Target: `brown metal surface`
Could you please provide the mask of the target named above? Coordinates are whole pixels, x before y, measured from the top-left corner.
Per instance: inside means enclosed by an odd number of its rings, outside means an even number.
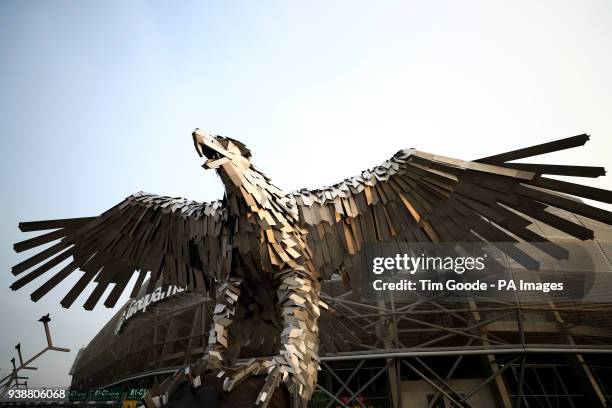
[[[285,384],[298,406],[304,406],[315,390],[319,360],[320,329],[339,333],[344,342],[321,337],[329,348],[348,352],[346,344],[363,342],[359,335],[368,335],[367,328],[336,326],[321,316],[327,304],[321,297],[321,281],[339,275],[352,290],[358,290],[359,265],[355,257],[367,243],[391,241],[540,241],[543,237],[530,229],[536,219],[580,238],[589,237],[590,228],[551,215],[547,209],[561,208],[584,217],[612,224],[612,213],[559,195],[563,192],[610,202],[611,192],[577,187],[571,183],[549,183],[536,172],[504,167],[501,162],[581,145],[589,138],[583,135],[476,161],[464,161],[412,150],[401,150],[385,163],[327,188],[286,193],[272,184],[269,178],[251,164],[251,153],[240,141],[196,130],[192,135],[197,152],[208,159],[202,167],[215,170],[226,188],[223,199],[209,204],[137,192],[98,217],[21,223],[23,231],[58,229],[50,234],[14,245],[18,251],[59,240],[55,245],[13,267],[13,274],[20,275],[40,263],[45,262],[14,282],[11,288],[18,289],[68,259],[73,259],[31,294],[35,302],[78,269],[84,274],[61,303],[69,307],[91,282],[97,283],[84,308],[92,309],[110,284],[114,288],[103,304],[113,307],[133,274],[141,273],[137,285],[144,284],[143,272],[151,273],[147,292],[158,282],[177,284],[195,293],[215,295],[212,322],[204,357],[154,389],[147,403],[162,406],[175,389],[187,381],[197,386],[207,369],[220,370],[224,390],[229,391],[252,373],[267,376],[256,405],[265,406],[278,384]],[[239,366],[234,365],[246,343],[255,349],[273,347],[276,356],[258,358]],[[463,328],[445,331],[490,343],[504,343],[490,335],[484,338]],[[346,298],[336,300],[334,308],[355,306],[356,302]],[[271,322],[269,332],[256,334],[262,321]],[[408,315],[395,316],[402,322],[419,323]],[[422,322],[429,330],[440,326],[430,322]],[[266,344],[272,333],[279,341]],[[399,332],[395,341],[404,345]],[[385,306],[377,310],[390,313]]]

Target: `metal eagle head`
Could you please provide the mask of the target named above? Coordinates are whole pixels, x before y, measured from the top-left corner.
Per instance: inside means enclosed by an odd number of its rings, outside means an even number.
[[[248,167],[250,163],[251,152],[242,142],[228,137],[218,135],[214,135],[196,128],[192,134],[195,148],[199,156],[208,158],[202,167],[206,169],[216,169],[227,163],[232,162],[243,167]]]

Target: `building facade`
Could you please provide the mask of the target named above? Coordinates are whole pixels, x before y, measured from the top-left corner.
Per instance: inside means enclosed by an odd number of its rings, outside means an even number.
[[[594,293],[588,301],[560,301],[548,296],[523,302],[519,299],[511,302],[475,297],[449,302],[442,298],[425,298],[412,302],[403,302],[388,296],[365,302],[359,291],[346,289],[338,279],[323,283],[322,297],[334,311],[322,314],[320,322],[322,369],[318,377],[318,388],[310,403],[314,407],[356,406],[361,407],[562,407],[611,406],[612,396],[612,293]],[[72,368],[72,389],[89,389],[102,387],[145,388],[171,374],[176,369],[201,357],[206,347],[214,301],[173,287],[160,287],[150,294],[140,293],[137,299],[128,301],[79,355]],[[608,227],[590,220],[572,217],[574,222],[584,223],[595,231],[597,238],[586,255],[604,280],[612,267],[612,233]],[[276,336],[268,336],[277,329],[263,321],[242,349],[241,358],[270,355],[274,352]],[[532,227],[540,234],[556,242],[569,240],[560,232],[537,223]]]

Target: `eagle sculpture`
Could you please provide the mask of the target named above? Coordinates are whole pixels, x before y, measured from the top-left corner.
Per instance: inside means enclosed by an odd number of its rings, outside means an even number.
[[[67,309],[91,282],[96,284],[83,306],[92,310],[108,287],[113,287],[103,305],[113,307],[134,274],[139,274],[131,293],[133,298],[149,274],[151,284],[160,281],[180,285],[194,291],[214,294],[215,304],[207,351],[196,365],[188,366],[152,389],[145,399],[147,407],[166,407],[178,387],[199,387],[206,373],[217,372],[221,389],[229,392],[252,374],[267,376],[254,405],[266,408],[277,386],[288,388],[293,406],[304,408],[314,391],[319,367],[319,315],[327,306],[320,298],[321,280],[340,275],[348,285],[358,285],[360,263],[355,259],[365,244],[390,241],[407,242],[429,241],[546,242],[546,238],[528,228],[535,219],[582,240],[593,239],[593,231],[546,210],[553,207],[612,225],[612,213],[586,204],[571,195],[612,204],[612,192],[550,178],[544,174],[596,177],[606,174],[602,167],[510,163],[515,160],[584,145],[590,136],[580,135],[471,161],[458,160],[410,149],[400,151],[382,164],[327,188],[286,193],[253,165],[251,153],[241,141],[196,130],[191,134],[198,154],[207,158],[201,167],[215,170],[226,187],[222,200],[206,203],[142,193],[134,194],[99,216],[19,223],[21,231],[53,230],[14,245],[17,252],[48,244],[44,250],[13,267],[12,273],[20,277],[11,286],[15,291],[66,260],[70,260],[30,295],[35,302],[78,269],[83,274],[60,303]],[[240,349],[261,319],[276,321],[278,346],[274,357],[253,359],[242,365],[235,364]]]

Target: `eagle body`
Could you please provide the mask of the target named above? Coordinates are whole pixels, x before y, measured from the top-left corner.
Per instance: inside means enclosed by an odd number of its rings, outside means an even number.
[[[235,227],[228,232],[228,245],[247,265],[256,266],[251,272],[258,274],[262,273],[273,276],[287,266],[297,269],[304,269],[308,267],[310,257],[307,249],[305,232],[299,227],[297,209],[286,194],[275,186],[259,171],[249,168],[242,174],[236,174],[232,164],[228,163],[224,167],[217,170],[225,186],[225,196],[228,224]]]
[[[559,209],[612,226],[612,213],[586,204],[580,198],[612,203],[612,191],[548,178],[549,174],[580,177],[598,177],[606,174],[602,167],[516,163],[513,161],[584,145],[590,137],[584,134],[470,161],[440,156],[412,149],[400,151],[384,163],[326,188],[285,193],[251,163],[251,152],[239,141],[197,130],[191,135],[198,155],[207,158],[201,167],[215,170],[226,188],[223,199],[208,203],[136,192],[100,216],[19,223],[21,231],[49,231],[13,245],[17,253],[48,244],[52,244],[11,268],[17,279],[10,287],[15,291],[51,271],[55,272],[30,295],[35,302],[73,273],[81,270],[80,278],[60,302],[69,308],[88,285],[94,286],[83,306],[91,311],[108,288],[112,288],[103,305],[113,308],[134,274],[138,276],[130,294],[134,298],[149,276],[149,291],[160,281],[214,296],[215,304],[206,353],[195,366],[187,367],[154,388],[144,400],[149,408],[166,406],[174,391],[186,383],[195,388],[214,369],[224,392],[230,392],[252,374],[267,377],[254,405],[265,408],[279,385],[287,387],[294,407],[305,407],[315,389],[319,361],[320,311],[329,307],[321,300],[320,281],[337,275],[352,289],[358,289],[361,264],[358,258],[365,245],[384,242],[499,242],[528,244],[545,256],[562,257],[568,252],[555,243],[539,247],[537,243],[549,241],[531,228],[534,219],[578,240],[593,239],[593,231],[586,226],[568,220],[546,209]],[[537,269],[539,263],[517,247],[505,254],[530,269]],[[236,364],[244,345],[263,356],[242,365]],[[360,347],[360,339],[344,329],[348,341]]]
[[[243,344],[262,352],[270,351],[278,356],[270,367],[278,373],[279,378],[283,378],[293,393],[305,404],[314,390],[319,363],[317,355],[319,344],[317,323],[320,313],[320,277],[310,259],[310,251],[306,242],[306,231],[300,227],[295,199],[272,184],[270,180],[247,161],[241,160],[219,160],[214,157],[214,167],[225,187],[225,206],[227,214],[227,231],[224,267],[217,279],[216,306],[213,315],[213,328],[209,339],[208,366],[221,367],[234,364]],[[272,322],[272,332],[280,336],[280,341],[267,345],[250,343],[252,334],[263,321]],[[259,399],[261,404],[266,404],[272,394],[263,391]]]

